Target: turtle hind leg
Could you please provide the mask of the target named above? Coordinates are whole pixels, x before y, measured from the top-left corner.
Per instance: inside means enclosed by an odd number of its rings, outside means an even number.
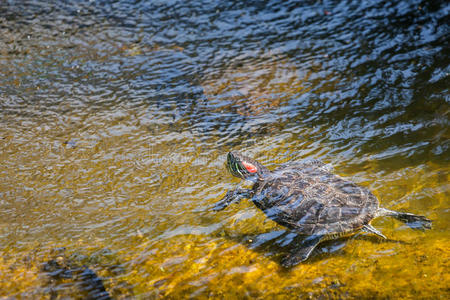
[[[403,222],[410,227],[414,229],[418,229],[423,230],[432,228],[432,221],[424,216],[416,215],[410,213],[398,212],[382,208],[379,208],[378,213],[377,211],[378,216],[390,216],[395,218]]]
[[[316,247],[322,240],[323,236],[314,235],[307,238],[303,241],[300,247],[296,249],[296,251],[288,255],[281,260],[281,265],[286,268],[290,268],[308,259],[312,252]]]

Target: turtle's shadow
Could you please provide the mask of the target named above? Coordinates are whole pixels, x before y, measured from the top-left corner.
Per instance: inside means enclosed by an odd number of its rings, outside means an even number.
[[[258,234],[259,233],[249,234],[235,234],[231,235],[226,233],[219,236],[240,244],[260,254],[265,256],[278,264],[285,270],[289,270],[292,268],[286,268],[281,264],[281,260],[286,256],[296,251],[306,237],[285,229],[280,229]],[[310,264],[321,260],[326,257],[330,257],[345,252],[345,247],[348,241],[354,239],[368,241],[374,243],[395,243],[408,244],[407,242],[390,239],[384,239],[368,233],[358,233],[351,236],[335,239],[322,242],[316,247],[309,258],[300,264]]]

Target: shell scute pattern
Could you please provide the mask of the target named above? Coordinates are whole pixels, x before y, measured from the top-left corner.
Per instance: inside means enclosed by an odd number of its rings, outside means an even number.
[[[378,200],[369,190],[359,186],[336,175],[329,173],[315,164],[296,164],[292,166],[284,166],[277,169],[269,175],[260,179],[254,186],[252,199],[256,206],[265,212],[267,216],[282,225],[295,230],[300,233],[308,235],[317,234],[332,234],[350,232],[362,227],[373,219],[378,206]]]

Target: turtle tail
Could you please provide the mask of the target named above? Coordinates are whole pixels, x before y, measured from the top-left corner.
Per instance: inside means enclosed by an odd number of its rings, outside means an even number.
[[[416,215],[409,213],[399,212],[386,209],[382,208],[379,208],[377,212],[378,217],[379,216],[388,216],[393,217],[403,222],[410,227],[414,229],[424,230],[427,229],[431,229],[432,227],[432,221],[424,216]]]

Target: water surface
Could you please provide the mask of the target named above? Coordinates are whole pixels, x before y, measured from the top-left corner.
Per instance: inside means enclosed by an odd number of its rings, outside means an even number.
[[[49,280],[41,265],[57,256],[90,268],[102,278],[107,291],[115,298],[272,298],[449,298],[449,287],[449,162],[450,62],[448,17],[450,6],[444,1],[216,1],[41,1],[1,1],[0,7],[0,297],[46,298],[81,297],[78,287],[71,279]],[[247,200],[216,214],[208,208],[240,182],[227,173],[224,163],[229,150],[245,151],[273,170],[278,164],[305,159],[319,159],[333,166],[334,172],[372,190],[384,207],[424,215],[434,221],[431,232],[414,231],[390,218],[379,218],[372,223],[389,238],[385,241],[365,233],[321,244],[308,262],[286,271],[278,262],[294,247],[299,237],[269,220]]]

